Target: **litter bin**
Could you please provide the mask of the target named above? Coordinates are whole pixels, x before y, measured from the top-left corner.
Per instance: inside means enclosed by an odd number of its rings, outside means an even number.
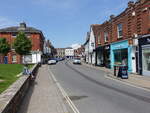
[[[128,79],[128,66],[119,66],[118,77],[121,77],[123,79]]]

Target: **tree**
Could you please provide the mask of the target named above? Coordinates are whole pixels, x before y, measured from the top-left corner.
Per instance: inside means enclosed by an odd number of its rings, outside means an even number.
[[[3,56],[7,55],[7,54],[9,51],[10,50],[10,46],[5,38],[0,38],[0,54],[4,55]]]
[[[17,54],[18,53],[21,57],[21,62],[22,60],[22,55],[26,55],[30,53],[32,47],[31,40],[27,38],[24,32],[19,32],[14,42],[13,46]]]

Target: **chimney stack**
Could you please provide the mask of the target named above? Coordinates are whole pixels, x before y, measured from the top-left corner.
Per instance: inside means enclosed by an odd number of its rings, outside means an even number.
[[[114,19],[115,17],[116,16],[112,14],[111,16],[110,14],[110,20]]]
[[[128,4],[128,8],[132,7],[134,5],[134,1],[129,1]]]
[[[26,24],[27,23],[24,22],[20,23],[20,28],[26,28]]]

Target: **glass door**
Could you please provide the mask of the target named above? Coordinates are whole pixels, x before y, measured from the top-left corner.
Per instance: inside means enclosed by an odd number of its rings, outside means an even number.
[[[148,47],[143,47],[142,50],[142,65],[143,75],[145,75],[150,76],[150,46],[146,46]]]

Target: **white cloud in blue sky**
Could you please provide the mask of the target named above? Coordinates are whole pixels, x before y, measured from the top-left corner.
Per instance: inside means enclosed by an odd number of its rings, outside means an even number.
[[[2,2],[1,0],[0,15],[0,27],[3,27],[11,25],[20,24],[18,23],[24,21],[28,24],[27,25],[35,27],[42,30],[44,34],[47,38],[51,40],[55,47],[67,47],[72,44],[77,43],[84,43],[85,39],[86,32],[90,30],[89,29],[90,24],[98,24],[102,23],[107,19],[109,19],[110,14],[114,14],[117,15],[127,7],[127,2],[130,0],[3,0]]]

